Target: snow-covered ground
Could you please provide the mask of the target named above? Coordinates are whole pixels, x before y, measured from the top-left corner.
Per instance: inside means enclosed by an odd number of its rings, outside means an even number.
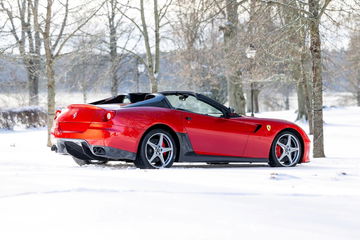
[[[294,239],[360,239],[360,107],[325,109],[325,141],[327,159],[312,159],[311,163],[300,165],[294,168],[270,168],[266,165],[236,164],[220,166],[210,166],[203,164],[177,164],[172,169],[152,170],[139,170],[128,164],[115,164],[104,166],[77,167],[70,157],[55,154],[45,147],[46,129],[30,130],[0,131],[0,239],[118,239]],[[259,116],[280,118],[294,120],[295,114],[289,111],[264,113]]]

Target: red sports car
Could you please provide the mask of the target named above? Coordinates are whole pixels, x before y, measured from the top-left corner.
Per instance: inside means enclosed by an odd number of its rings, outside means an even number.
[[[291,167],[309,161],[309,149],[310,141],[305,132],[298,126],[290,122],[279,120],[241,116],[219,103],[201,94],[183,91],[173,91],[156,93],[131,93],[110,98],[87,104],[72,104],[65,109],[56,111],[52,132],[53,145],[52,150],[65,154],[70,154],[79,165],[95,163],[105,163],[109,161],[133,161],[138,168],[158,168],[171,167],[174,162],[197,162],[218,163],[241,162],[267,163],[272,167]]]

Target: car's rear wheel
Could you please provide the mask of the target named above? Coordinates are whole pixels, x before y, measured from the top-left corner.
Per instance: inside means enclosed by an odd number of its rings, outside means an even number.
[[[302,154],[302,149],[299,137],[295,133],[288,131],[284,131],[279,134],[274,140],[271,149],[269,164],[272,167],[293,167],[298,163],[301,158]]]
[[[82,166],[92,164],[105,164],[109,161],[95,160],[86,160],[77,158],[73,156],[73,160],[80,166]]]
[[[90,164],[90,161],[88,160],[80,159],[73,156],[73,160],[80,166],[82,166]]]
[[[144,169],[169,168],[173,163],[176,158],[177,151],[177,147],[173,137],[168,131],[161,129],[155,129],[148,132],[144,137],[141,143],[137,157],[134,162],[136,167]]]

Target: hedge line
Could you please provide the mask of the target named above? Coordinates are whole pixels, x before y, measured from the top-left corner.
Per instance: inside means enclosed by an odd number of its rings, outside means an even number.
[[[46,119],[47,115],[46,113],[42,108],[38,107],[29,107],[25,108],[9,109],[4,110],[0,110],[0,129],[14,129],[14,127],[30,128],[34,127],[42,127],[46,126]]]

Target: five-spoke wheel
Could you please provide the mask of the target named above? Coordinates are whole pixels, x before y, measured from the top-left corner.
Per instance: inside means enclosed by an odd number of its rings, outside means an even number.
[[[274,141],[271,150],[271,157],[270,155],[269,165],[273,167],[291,167],[296,165],[299,161],[301,157],[302,153],[301,145],[298,136],[292,132],[284,131],[277,136]]]
[[[139,150],[137,158],[135,161],[135,165],[140,168],[160,168],[171,167],[175,159],[176,155],[176,144],[173,138],[169,132],[162,129],[154,129],[147,133],[143,139]]]

